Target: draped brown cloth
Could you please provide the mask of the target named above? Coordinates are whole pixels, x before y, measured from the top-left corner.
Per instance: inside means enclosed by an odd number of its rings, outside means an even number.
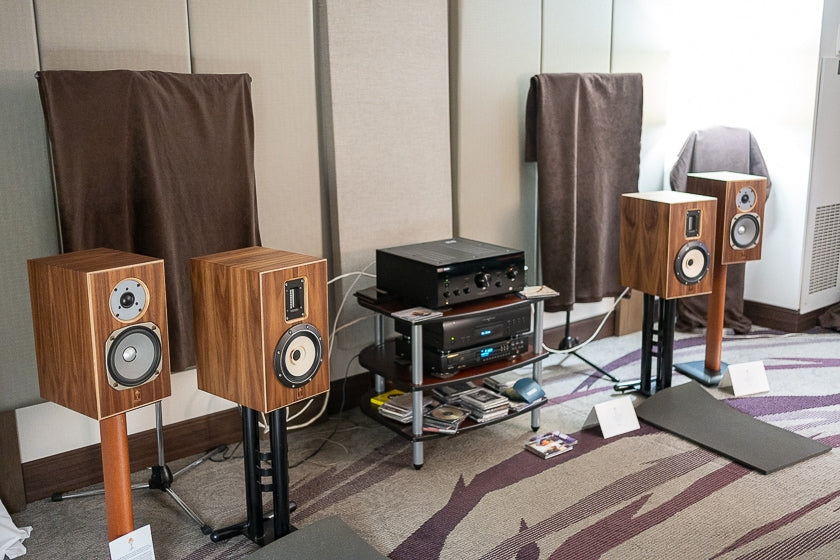
[[[687,173],[719,171],[729,171],[767,177],[767,197],[771,191],[771,183],[765,162],[757,142],[750,131],[742,128],[718,126],[691,132],[688,136],[670,173],[670,183],[673,190],[686,191]],[[736,334],[745,334],[751,331],[752,321],[744,315],[744,299],[745,263],[727,265],[726,290],[724,308],[724,327],[733,329]],[[708,296],[689,297],[677,300],[677,330],[690,332],[696,329],[705,328],[708,310]]]
[[[106,247],[164,259],[171,369],[179,372],[195,364],[193,319],[189,267],[189,258],[260,244],[253,159],[254,127],[248,74],[229,75],[183,74],[152,71],[111,70],[107,71],[44,71],[39,74],[39,87],[51,148],[63,252]]]
[[[545,307],[547,311],[568,311],[577,303],[601,301],[604,297],[617,296],[622,290],[619,278],[619,230],[621,194],[637,191],[640,161],[643,87],[641,74],[540,74],[531,78],[526,110],[525,161],[537,161],[538,179],[538,213],[543,283],[557,291],[560,295],[547,301]]]

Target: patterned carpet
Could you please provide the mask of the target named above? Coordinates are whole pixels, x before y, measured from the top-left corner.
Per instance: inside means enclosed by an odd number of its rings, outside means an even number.
[[[291,497],[298,505],[291,522],[298,528],[335,514],[380,552],[393,560],[477,560],[718,558],[723,559],[840,558],[840,460],[835,450],[765,476],[643,422],[639,430],[604,440],[599,429],[580,429],[593,406],[616,396],[612,382],[596,375],[593,369],[577,359],[557,355],[544,361],[544,387],[550,400],[541,410],[541,431],[558,430],[572,434],[580,440],[573,451],[545,460],[522,448],[532,433],[528,414],[456,437],[426,442],[423,469],[413,469],[410,444],[355,410],[288,435],[291,468]],[[735,399],[727,389],[707,389],[713,396],[754,417],[837,448],[840,442],[840,334],[819,330],[799,335],[784,335],[755,327],[751,336],[729,337],[723,343],[723,360],[732,364],[763,360],[771,392]],[[108,558],[103,504],[98,497],[30,505],[13,519],[20,526],[33,525],[32,535],[25,543],[33,558]],[[213,544],[164,493],[145,490],[134,494],[135,526],[151,524],[157,559],[236,559],[256,549],[244,536]],[[245,518],[241,450],[227,461],[207,462],[176,479],[173,489],[213,527],[224,527]],[[639,333],[596,341],[579,353],[622,380],[639,379],[641,338]],[[705,338],[678,333],[674,349],[674,363],[703,359]],[[689,381],[675,373],[674,385]]]

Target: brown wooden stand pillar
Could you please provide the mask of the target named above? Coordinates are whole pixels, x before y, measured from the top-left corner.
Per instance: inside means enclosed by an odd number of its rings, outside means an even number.
[[[134,530],[130,474],[130,463],[129,456],[126,417],[124,413],[100,420],[101,449],[103,469],[106,512],[107,516],[108,538],[110,542]]]
[[[716,262],[713,279],[713,288],[708,300],[705,366],[707,370],[718,372],[721,370],[721,349],[725,307],[727,266]]]
[[[716,254],[712,270],[712,291],[708,298],[706,333],[706,348],[705,361],[687,362],[674,365],[674,370],[707,386],[717,386],[723,378],[723,371],[729,365],[721,362],[721,350],[725,308],[727,267],[720,262],[720,257]]]

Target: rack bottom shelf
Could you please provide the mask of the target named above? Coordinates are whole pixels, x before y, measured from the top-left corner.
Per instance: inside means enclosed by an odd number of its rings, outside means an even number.
[[[511,411],[505,416],[484,422],[477,422],[470,418],[466,419],[454,433],[444,432],[425,432],[421,435],[412,434],[412,427],[411,423],[404,424],[386,417],[378,413],[377,407],[370,404],[370,397],[375,395],[375,392],[370,392],[364,396],[360,404],[362,412],[406,439],[413,442],[424,441],[444,437],[450,437],[501,422],[506,421],[518,416],[531,412],[548,402],[546,396],[519,410]],[[532,426],[532,430],[539,427]]]

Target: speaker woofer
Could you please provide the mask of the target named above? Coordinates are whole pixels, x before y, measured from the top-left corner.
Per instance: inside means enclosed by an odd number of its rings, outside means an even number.
[[[319,369],[323,358],[322,338],[317,328],[310,324],[304,323],[290,328],[280,339],[275,348],[273,364],[275,374],[281,383],[289,387],[294,388],[307,384]]]
[[[730,230],[730,244],[733,249],[745,250],[756,246],[758,242],[760,234],[760,223],[759,216],[754,213],[736,215],[732,220]]]
[[[153,323],[141,323],[114,331],[108,338],[105,346],[107,375],[110,387],[120,390],[135,387],[143,384],[154,378],[162,371],[162,345],[158,327]]]
[[[685,284],[695,284],[701,281],[707,273],[710,265],[710,254],[706,245],[700,241],[690,241],[681,247],[675,258],[674,265],[675,273],[679,281]]]

